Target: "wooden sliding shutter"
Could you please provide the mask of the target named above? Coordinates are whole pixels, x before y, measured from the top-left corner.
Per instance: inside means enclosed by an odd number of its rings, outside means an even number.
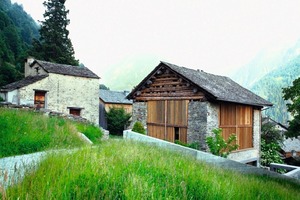
[[[239,105],[222,103],[220,107],[220,128],[222,128],[223,132],[223,136],[226,140],[232,133],[237,135],[237,142],[239,146],[239,149],[253,148],[253,109],[251,106]]]
[[[177,139],[185,143],[187,142],[187,124],[188,100],[162,100],[160,101],[148,101],[148,109],[147,113],[148,117],[147,122],[148,132],[149,136],[155,137],[161,139],[167,140],[173,142]]]

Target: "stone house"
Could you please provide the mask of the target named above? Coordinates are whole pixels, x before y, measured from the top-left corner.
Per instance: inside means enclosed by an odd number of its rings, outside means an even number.
[[[99,115],[99,123],[102,128],[107,129],[107,123],[106,119],[105,112],[108,112],[112,107],[119,108],[124,108],[124,109],[127,113],[132,114],[132,100],[129,100],[125,97],[127,96],[129,92],[125,91],[115,91],[99,89],[99,104],[100,102],[99,110],[100,114]]]
[[[59,64],[28,58],[25,63],[25,78],[19,81],[1,87],[0,92],[1,97],[7,102],[18,105],[34,106],[35,108],[68,114],[78,115],[96,124],[99,124],[99,96],[98,92],[99,88],[99,77],[86,67],[82,67]]]
[[[237,142],[240,148],[229,156],[229,158],[235,160],[245,163],[259,163],[260,149],[261,109],[265,106],[272,106],[272,104],[236,83],[227,77],[210,74],[199,70],[195,70],[177,66],[166,62],[162,62],[136,86],[126,98],[133,99],[133,116],[132,122],[141,121],[147,128],[147,135],[173,142],[176,140],[187,143],[199,142],[201,150],[208,151],[205,141],[206,137],[212,135],[212,129],[218,128],[222,128],[224,138],[228,138],[231,133],[237,134]]]

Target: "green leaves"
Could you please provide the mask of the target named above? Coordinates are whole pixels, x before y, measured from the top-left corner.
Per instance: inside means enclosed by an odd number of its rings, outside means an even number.
[[[70,10],[66,10],[65,5],[64,6],[65,1],[59,0],[46,0],[43,4],[46,8],[44,15],[45,21],[41,21],[40,37],[39,41],[35,41],[33,44],[33,47],[30,53],[36,58],[39,59],[56,63],[66,64],[78,66],[79,64],[78,60],[76,60],[74,56],[75,52],[74,51],[73,46],[69,37],[69,30],[68,32],[67,27],[71,21],[66,17]]]
[[[110,132],[110,134],[122,135],[123,130],[129,125],[129,121],[131,117],[131,115],[127,113],[126,112],[124,108],[120,108],[112,107],[106,114],[107,119],[108,129]]]
[[[288,111],[294,116],[294,119],[290,121],[289,120],[289,125],[290,125],[286,134],[287,136],[292,137],[296,137],[300,135],[300,115],[299,117],[300,111],[300,78],[298,78],[293,81],[293,85],[285,88],[284,87],[282,91],[283,93],[283,97],[284,99],[290,101],[287,104]]]
[[[220,128],[216,128],[218,129],[213,129],[212,132],[213,132],[215,136],[210,136],[206,138],[206,142],[212,154],[220,156],[225,158],[233,151],[238,149],[238,145],[236,143],[236,135],[232,133],[226,141],[222,136],[222,129]]]

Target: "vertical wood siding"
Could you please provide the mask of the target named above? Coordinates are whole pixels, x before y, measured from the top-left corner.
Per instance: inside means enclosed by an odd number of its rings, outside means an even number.
[[[179,129],[179,141],[186,143],[187,141],[187,136],[188,100],[162,100],[158,101],[148,101],[148,112],[147,110],[148,116],[147,122],[148,132],[149,136],[155,137],[161,139],[167,140],[171,142],[175,142],[175,128]]]
[[[239,149],[253,148],[253,109],[251,106],[239,105],[224,103],[222,103],[220,107],[220,128],[222,128],[223,132],[223,136],[226,140],[232,133],[237,135],[237,142],[239,146]]]

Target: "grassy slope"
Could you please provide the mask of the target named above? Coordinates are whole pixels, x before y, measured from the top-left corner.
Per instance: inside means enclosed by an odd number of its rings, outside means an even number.
[[[84,142],[77,137],[77,129],[83,132],[95,142],[101,137],[101,133],[99,129],[91,125],[75,123],[61,118],[52,117],[50,118],[45,116],[40,113],[26,111],[22,110],[8,109],[0,108],[0,158],[15,155],[30,153],[48,149],[59,148],[76,147],[84,145]]]
[[[300,195],[299,185],[295,183],[263,177],[244,175],[216,168],[199,162],[187,156],[183,156],[166,150],[148,145],[128,141],[116,140],[110,140],[102,143],[98,148],[82,149],[75,153],[70,155],[50,155],[45,161],[41,163],[38,170],[30,173],[26,176],[23,182],[7,190],[5,195],[10,199],[117,199],[281,199],[297,199]]]

